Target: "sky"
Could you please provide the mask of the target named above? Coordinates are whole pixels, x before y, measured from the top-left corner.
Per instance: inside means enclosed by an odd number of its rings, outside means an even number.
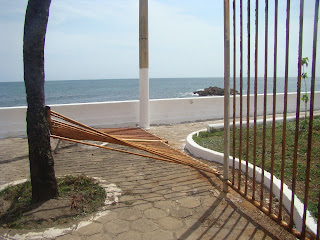
[[[139,42],[138,38],[139,28],[139,0],[52,0],[50,9],[45,46],[45,70],[46,80],[73,80],[98,79],[139,78]],[[149,0],[149,73],[151,78],[180,77],[223,77],[223,0]],[[0,0],[0,82],[23,81],[23,37],[24,17],[27,4],[27,0]],[[290,33],[289,76],[293,77],[297,76],[299,5],[299,0],[291,0]],[[304,20],[303,56],[312,57],[313,20],[314,14],[314,0],[305,1]],[[286,1],[279,1],[278,63],[277,68],[278,76],[284,76]],[[264,76],[264,18],[264,1],[259,1],[259,19],[258,76]],[[273,75],[274,1],[270,0],[269,6],[268,77]],[[243,76],[248,74],[247,54],[247,1],[243,1],[244,16],[243,23],[243,60]],[[251,77],[254,73],[254,33],[255,1],[251,1],[250,57]],[[239,51],[240,28],[239,23],[239,1],[237,1],[236,15],[237,21],[236,35],[238,40],[236,48],[236,68],[238,77],[240,68]],[[311,63],[307,70],[311,76]],[[316,68],[320,70],[319,59]],[[232,25],[230,25],[232,38]],[[318,44],[320,36],[318,32]]]

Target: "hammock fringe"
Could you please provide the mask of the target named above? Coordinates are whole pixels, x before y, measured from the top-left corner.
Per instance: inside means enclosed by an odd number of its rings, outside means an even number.
[[[148,134],[136,136],[137,135],[121,134],[125,137],[122,137],[120,133],[124,131],[112,131],[108,130],[111,134],[106,132],[106,129],[98,130],[83,124],[56,112],[53,111],[47,106],[47,114],[52,139],[53,138],[101,148],[144,157],[186,165],[202,171],[212,173],[221,178],[221,174],[217,170],[202,162],[194,158],[171,147],[165,140],[152,135],[144,130],[140,129],[138,130]],[[106,142],[141,150],[152,155],[150,155],[108,147],[92,143],[84,142],[84,140]],[[131,127],[128,131],[136,132],[137,130]]]

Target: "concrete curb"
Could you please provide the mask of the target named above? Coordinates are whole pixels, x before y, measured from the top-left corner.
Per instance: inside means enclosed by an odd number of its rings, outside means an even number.
[[[187,138],[185,149],[189,151],[193,156],[218,163],[223,165],[224,154],[219,152],[208,149],[200,146],[193,141],[193,136],[201,132],[207,131],[207,129],[202,129],[197,131],[190,133]],[[298,231],[302,230],[303,207],[303,203],[299,200],[297,196],[294,196],[295,205],[294,212],[294,222]],[[291,204],[292,192],[285,183],[283,189],[283,205],[290,213]],[[306,225],[313,233],[317,233],[317,224],[315,219],[311,215],[309,211],[307,211]],[[280,198],[281,181],[273,175],[273,187],[274,195],[278,198]],[[271,176],[270,172],[264,171],[264,183],[265,187],[270,188]],[[258,167],[255,168],[256,181],[261,183],[262,169]],[[253,165],[249,163],[248,166],[248,174],[252,179],[254,169]],[[210,128],[214,128],[216,129],[223,128],[223,124],[215,124],[207,126]],[[242,160],[241,163],[241,171],[244,172],[246,171],[246,162]],[[239,169],[239,159],[235,157],[235,169]],[[229,156],[229,167],[233,167],[233,158]],[[280,121],[280,118],[277,118],[277,121]],[[270,122],[270,119],[266,120]]]

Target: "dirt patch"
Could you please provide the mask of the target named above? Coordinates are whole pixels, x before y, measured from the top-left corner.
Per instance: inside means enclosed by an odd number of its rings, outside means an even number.
[[[58,197],[60,198],[50,200],[39,204],[34,204],[30,205],[31,210],[23,213],[21,218],[15,221],[15,227],[26,229],[32,229],[47,228],[55,226],[61,224],[70,222],[77,217],[78,213],[77,210],[71,208],[72,197]],[[12,203],[6,200],[5,201],[2,196],[0,199],[0,213],[3,217],[8,211]],[[8,224],[3,224],[2,227],[9,227]]]
[[[104,205],[105,197],[105,192],[104,188],[100,187],[94,179],[82,175],[74,177],[72,176],[67,176],[58,180],[58,183],[60,196],[50,200],[38,203],[32,203],[31,196],[31,185],[29,181],[22,184],[10,187],[2,192],[0,196],[0,226],[5,228],[26,229],[30,229],[49,228],[61,224],[71,222],[78,219],[83,216],[96,211],[102,206]]]

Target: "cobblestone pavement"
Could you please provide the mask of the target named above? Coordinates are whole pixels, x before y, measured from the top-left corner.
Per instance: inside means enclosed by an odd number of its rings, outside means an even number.
[[[68,228],[69,225],[58,226],[67,230],[60,232],[60,236],[50,235],[48,230],[37,230],[38,238],[65,239],[143,239],[147,240],[152,239],[166,240],[175,239],[294,239],[294,238],[235,192],[231,191],[227,194],[221,192],[221,181],[212,175],[208,175],[186,166],[106,150],[66,143],[64,142],[54,155],[56,175],[75,174],[83,174],[105,180],[105,184],[115,184],[116,188],[121,189],[121,196],[119,196],[119,202],[108,206],[102,217],[93,219],[87,224],[79,224],[74,228]],[[27,154],[27,139],[0,139],[0,185],[5,183],[29,177],[29,168]],[[150,131],[169,140],[172,145],[182,149],[183,140],[190,132],[206,127],[206,122],[198,122],[166,126],[153,126]],[[0,239],[36,239],[29,231],[0,229]]]

